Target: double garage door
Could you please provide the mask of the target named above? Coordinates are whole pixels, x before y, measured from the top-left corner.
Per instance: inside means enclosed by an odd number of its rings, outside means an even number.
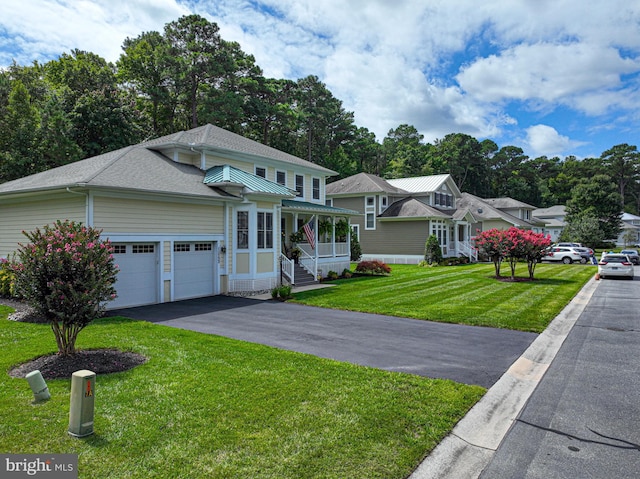
[[[160,243],[113,243],[115,260],[119,267],[119,271],[116,286],[118,297],[108,305],[111,309],[157,303],[160,299],[160,289],[162,285],[160,271]],[[214,246],[213,242],[175,242],[173,246],[173,300],[185,299],[210,295],[214,294],[215,279]]]

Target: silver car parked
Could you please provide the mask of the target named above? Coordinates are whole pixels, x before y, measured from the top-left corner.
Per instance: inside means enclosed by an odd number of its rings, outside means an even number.
[[[627,255],[634,265],[640,265],[640,256],[637,250],[633,249],[625,249],[620,252],[620,254],[624,254]]]

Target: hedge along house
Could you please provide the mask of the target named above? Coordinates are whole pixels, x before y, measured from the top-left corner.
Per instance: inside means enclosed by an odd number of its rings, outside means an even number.
[[[301,240],[308,254],[305,263],[313,277],[349,267],[349,240],[337,237],[334,230],[318,238],[318,222],[327,221],[332,225],[346,223],[354,212],[325,206],[325,181],[333,171],[211,125],[166,136],[9,182],[0,185],[0,257],[7,257],[26,239],[22,233],[61,219],[73,220],[101,229],[103,237],[111,240],[120,270],[116,286],[118,296],[108,307],[113,308],[165,302],[224,293],[245,294],[268,290],[284,281],[295,283],[293,262],[282,254],[287,239],[302,225],[311,221],[313,236]]]
[[[471,247],[472,225],[477,221],[468,208],[457,208],[457,202],[462,194],[449,174],[386,180],[372,174],[360,173],[327,185],[327,200],[330,205],[359,211],[363,215],[353,219],[352,228],[356,230],[362,249],[364,259],[376,259],[391,263],[417,263],[424,258],[425,242],[430,235],[437,236],[444,257],[466,256],[472,260],[477,259],[477,252]]]

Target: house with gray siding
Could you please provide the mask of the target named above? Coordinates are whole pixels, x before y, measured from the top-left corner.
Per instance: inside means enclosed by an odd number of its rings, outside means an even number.
[[[470,212],[456,208],[456,203],[462,194],[449,174],[387,180],[367,173],[361,173],[328,184],[326,188],[327,203],[335,207],[359,211],[363,216],[352,217],[351,226],[356,232],[363,251],[363,259],[377,259],[390,263],[417,263],[423,259],[426,240],[432,234],[437,237],[445,257],[466,256],[473,259],[477,256],[471,244],[471,226],[476,220]]]
[[[391,263],[417,263],[424,258],[425,244],[430,234],[437,237],[444,257],[467,257],[473,261],[477,259],[477,252],[473,246],[476,233],[494,228],[507,229],[512,226],[530,230],[543,224],[531,217],[534,207],[510,198],[499,198],[483,199],[470,194],[461,192],[449,174],[393,179],[384,179],[368,173],[360,173],[331,183],[326,186],[326,197],[329,205],[359,211],[362,216],[352,218],[351,225],[356,232],[363,251],[363,259],[376,259]]]

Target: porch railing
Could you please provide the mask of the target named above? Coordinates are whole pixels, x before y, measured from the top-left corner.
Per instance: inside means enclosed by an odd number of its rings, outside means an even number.
[[[280,254],[280,265],[283,276],[286,277],[290,284],[295,284],[295,274],[294,261],[288,258],[284,254]]]
[[[298,260],[298,264],[300,265],[315,278],[317,274],[317,258],[310,255],[303,248],[299,248],[301,249],[301,253]]]
[[[478,254],[477,249],[472,246],[469,242],[459,241],[459,252],[469,257],[470,261],[477,262],[478,260]]]
[[[318,243],[316,252],[319,257],[334,257],[333,243]],[[346,242],[344,243],[335,243],[335,256],[349,256],[349,246]],[[306,243],[300,243],[296,246],[310,256],[313,256],[314,252],[310,245]]]

